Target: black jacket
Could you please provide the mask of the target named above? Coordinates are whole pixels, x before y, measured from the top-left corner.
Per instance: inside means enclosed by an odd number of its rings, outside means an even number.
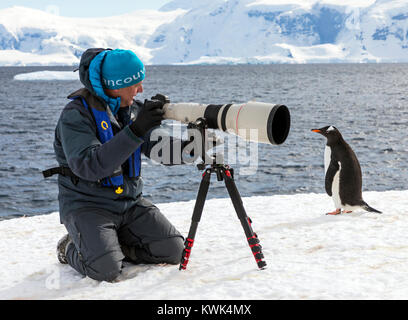
[[[85,99],[88,105],[100,110],[107,112],[113,128],[114,138],[103,144],[98,140],[97,129],[91,114],[83,105],[81,99],[75,99],[68,103],[63,110],[57,124],[55,132],[54,149],[59,166],[68,166],[79,179],[58,175],[60,213],[61,221],[71,212],[85,207],[99,208],[121,214],[137,203],[142,193],[143,181],[141,177],[135,178],[124,177],[124,190],[122,194],[115,194],[113,187],[102,187],[98,181],[113,174],[114,170],[123,165],[132,153],[141,145],[143,154],[149,156],[154,143],[149,140],[150,135],[139,137],[134,134],[128,125],[122,125],[112,113],[108,103],[115,103],[114,99],[111,100],[101,93],[102,83],[95,83],[96,79],[100,79],[100,67],[103,62],[102,56],[104,49],[89,49],[82,56],[79,68],[80,81],[86,86],[69,95],[68,98],[81,97]],[[142,105],[141,101],[135,101],[127,110],[132,118],[136,117],[138,112]],[[102,60],[98,63],[90,64],[94,59]],[[89,77],[93,77],[93,83]],[[171,139],[173,144],[175,139]]]

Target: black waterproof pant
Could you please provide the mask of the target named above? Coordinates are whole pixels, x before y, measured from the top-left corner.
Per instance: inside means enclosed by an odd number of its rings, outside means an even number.
[[[137,204],[122,215],[115,214],[99,208],[85,208],[69,214],[63,223],[68,231],[73,242],[67,249],[66,254],[69,265],[82,274],[99,281],[112,281],[120,274],[122,267],[122,262],[125,258],[136,264],[142,263],[146,264],[161,263],[178,264],[181,259],[182,252],[184,248],[183,237],[156,207],[147,200],[142,198]]]

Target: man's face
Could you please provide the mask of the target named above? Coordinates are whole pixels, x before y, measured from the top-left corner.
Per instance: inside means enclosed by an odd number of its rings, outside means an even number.
[[[143,87],[142,83],[143,81],[131,86],[119,89],[105,89],[106,94],[111,97],[115,98],[120,97],[121,99],[121,103],[120,107],[124,107],[129,106],[133,103],[133,99],[138,93],[142,93],[143,91]]]

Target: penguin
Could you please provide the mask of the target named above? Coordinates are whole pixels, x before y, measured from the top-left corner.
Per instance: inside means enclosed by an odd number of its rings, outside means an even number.
[[[327,126],[319,129],[312,129],[312,131],[321,134],[328,139],[325,149],[324,159],[325,175],[325,189],[328,195],[332,197],[336,210],[326,214],[333,215],[342,214],[342,208],[344,213],[349,213],[358,209],[362,209],[369,212],[383,213],[371,207],[362,199],[362,174],[360,164],[355,154],[349,144],[345,141],[337,128],[333,126]]]

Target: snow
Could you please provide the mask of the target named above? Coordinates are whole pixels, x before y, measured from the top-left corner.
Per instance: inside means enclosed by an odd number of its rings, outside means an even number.
[[[69,81],[74,80],[78,80],[79,78],[78,73],[77,73],[70,71],[52,71],[44,70],[46,71],[42,71],[26,73],[18,74],[14,76],[14,80],[24,81],[27,80],[31,81],[36,80],[34,81],[41,80],[65,80]]]
[[[341,2],[338,0],[324,0],[320,1],[316,0],[258,0],[251,3],[250,6],[255,5],[278,5],[293,4],[304,5],[308,4],[308,5],[317,3],[332,4],[338,5],[339,3],[343,5],[351,6],[362,7],[368,6],[373,4],[377,1],[375,0],[342,0]]]
[[[0,65],[78,65],[81,54],[88,48],[95,47],[126,48],[134,51],[145,64],[194,64],[305,63],[368,62],[408,62],[408,3],[404,0],[319,0],[227,0],[176,0],[166,4],[159,10],[139,10],[123,15],[104,18],[74,18],[62,17],[38,10],[16,7],[0,10]]]
[[[175,10],[168,12],[162,12],[154,10],[139,10],[123,15],[104,18],[76,18],[62,17],[38,10],[16,6],[0,10],[0,65],[75,65],[79,63],[79,59],[82,52],[91,47],[99,47],[124,48],[132,50],[144,61],[148,61],[151,57],[151,50],[145,47],[146,41],[154,32],[159,25],[169,23],[177,17],[185,12],[185,10]],[[13,52],[17,53],[17,56],[13,56]],[[56,59],[55,55],[61,57]]]
[[[337,1],[333,0],[315,1],[297,1],[293,0],[271,1],[267,0],[223,1],[210,1],[206,6],[195,5],[186,13],[169,24],[158,27],[147,43],[147,47],[152,48],[151,64],[186,64],[293,63],[379,62],[408,62],[408,40],[407,36],[408,22],[406,15],[408,8],[406,1]],[[175,7],[180,2],[174,1],[171,7]]]
[[[0,66],[45,66],[43,65],[61,66],[72,65],[76,63],[76,58],[73,58],[71,54],[66,53],[42,54],[28,52],[24,52],[17,50],[0,50]]]
[[[291,53],[294,60],[299,63],[319,63],[336,62],[336,60],[343,61],[345,57],[344,58],[344,53],[339,46],[331,44],[326,44],[316,45],[311,47],[293,46],[286,44],[279,45],[283,48],[290,50]]]
[[[268,266],[266,270],[258,270],[247,243],[241,226],[229,199],[211,199],[206,202],[187,270],[181,272],[176,265],[126,265],[119,281],[114,283],[100,282],[82,276],[67,265],[58,264],[55,249],[58,239],[65,234],[64,226],[59,223],[58,213],[0,221],[0,299],[150,299],[154,300],[179,299],[185,300],[234,299],[408,299],[408,245],[406,241],[406,232],[408,225],[408,195],[408,191],[362,192],[366,203],[384,212],[380,214],[361,212],[332,216],[324,215],[333,209],[332,200],[325,194],[300,194],[242,198],[253,227],[260,239]],[[157,204],[161,210],[185,236],[188,232],[195,201]]]

